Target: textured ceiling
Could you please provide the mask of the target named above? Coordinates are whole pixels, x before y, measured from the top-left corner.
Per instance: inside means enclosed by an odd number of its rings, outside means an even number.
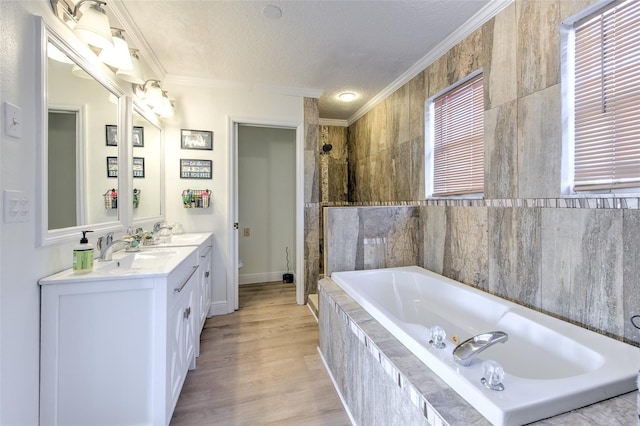
[[[320,117],[326,119],[348,120],[387,89],[472,17],[498,0],[448,0],[326,1],[304,0],[293,1],[135,0],[113,0],[120,16],[139,35],[164,78],[237,84],[308,96],[319,96]],[[269,18],[261,12],[266,5],[277,5],[283,12],[279,19]],[[358,96],[352,103],[337,101],[337,95],[345,90],[355,92]]]

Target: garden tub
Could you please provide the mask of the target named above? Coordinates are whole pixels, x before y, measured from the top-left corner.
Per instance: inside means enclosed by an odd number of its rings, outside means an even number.
[[[633,346],[519,305],[415,266],[406,267],[332,273],[330,278],[428,367],[494,425],[520,425],[549,417],[635,390],[640,361],[639,349]],[[453,351],[462,341],[494,330],[507,333],[507,341],[491,345],[472,358],[468,367],[453,360]],[[491,390],[482,383],[483,366],[487,360],[497,361],[504,370],[503,390]],[[430,343],[435,325],[446,332],[443,348],[437,348]]]

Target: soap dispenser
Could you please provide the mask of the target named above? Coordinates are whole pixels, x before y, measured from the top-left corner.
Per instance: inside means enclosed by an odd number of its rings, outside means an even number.
[[[94,254],[94,250],[93,246],[88,243],[88,239],[86,237],[86,233],[94,231],[82,231],[83,236],[79,244],[74,247],[73,254],[73,272],[77,274],[87,273],[92,271],[93,266]]]

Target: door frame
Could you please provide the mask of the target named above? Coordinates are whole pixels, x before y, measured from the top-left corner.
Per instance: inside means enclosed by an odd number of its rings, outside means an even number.
[[[236,117],[228,117],[228,132],[230,140],[229,157],[230,155],[228,183],[230,228],[228,269],[227,280],[227,311],[230,313],[238,309],[238,247],[239,229],[234,225],[238,223],[238,125],[245,125],[276,128],[292,129],[296,131],[295,150],[296,163],[295,174],[295,247],[296,259],[294,267],[294,280],[296,288],[296,302],[299,306],[304,304],[304,285],[305,281],[304,270],[304,124],[299,122],[268,120],[258,118]]]

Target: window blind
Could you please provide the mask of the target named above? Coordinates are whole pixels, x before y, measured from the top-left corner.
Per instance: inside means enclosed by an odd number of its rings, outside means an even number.
[[[484,107],[483,78],[481,74],[434,99],[434,196],[476,193],[484,192],[484,154],[483,141]]]
[[[577,23],[575,29],[575,87],[574,190],[608,189],[640,186],[640,30],[640,2],[636,1],[616,2],[606,10]]]

